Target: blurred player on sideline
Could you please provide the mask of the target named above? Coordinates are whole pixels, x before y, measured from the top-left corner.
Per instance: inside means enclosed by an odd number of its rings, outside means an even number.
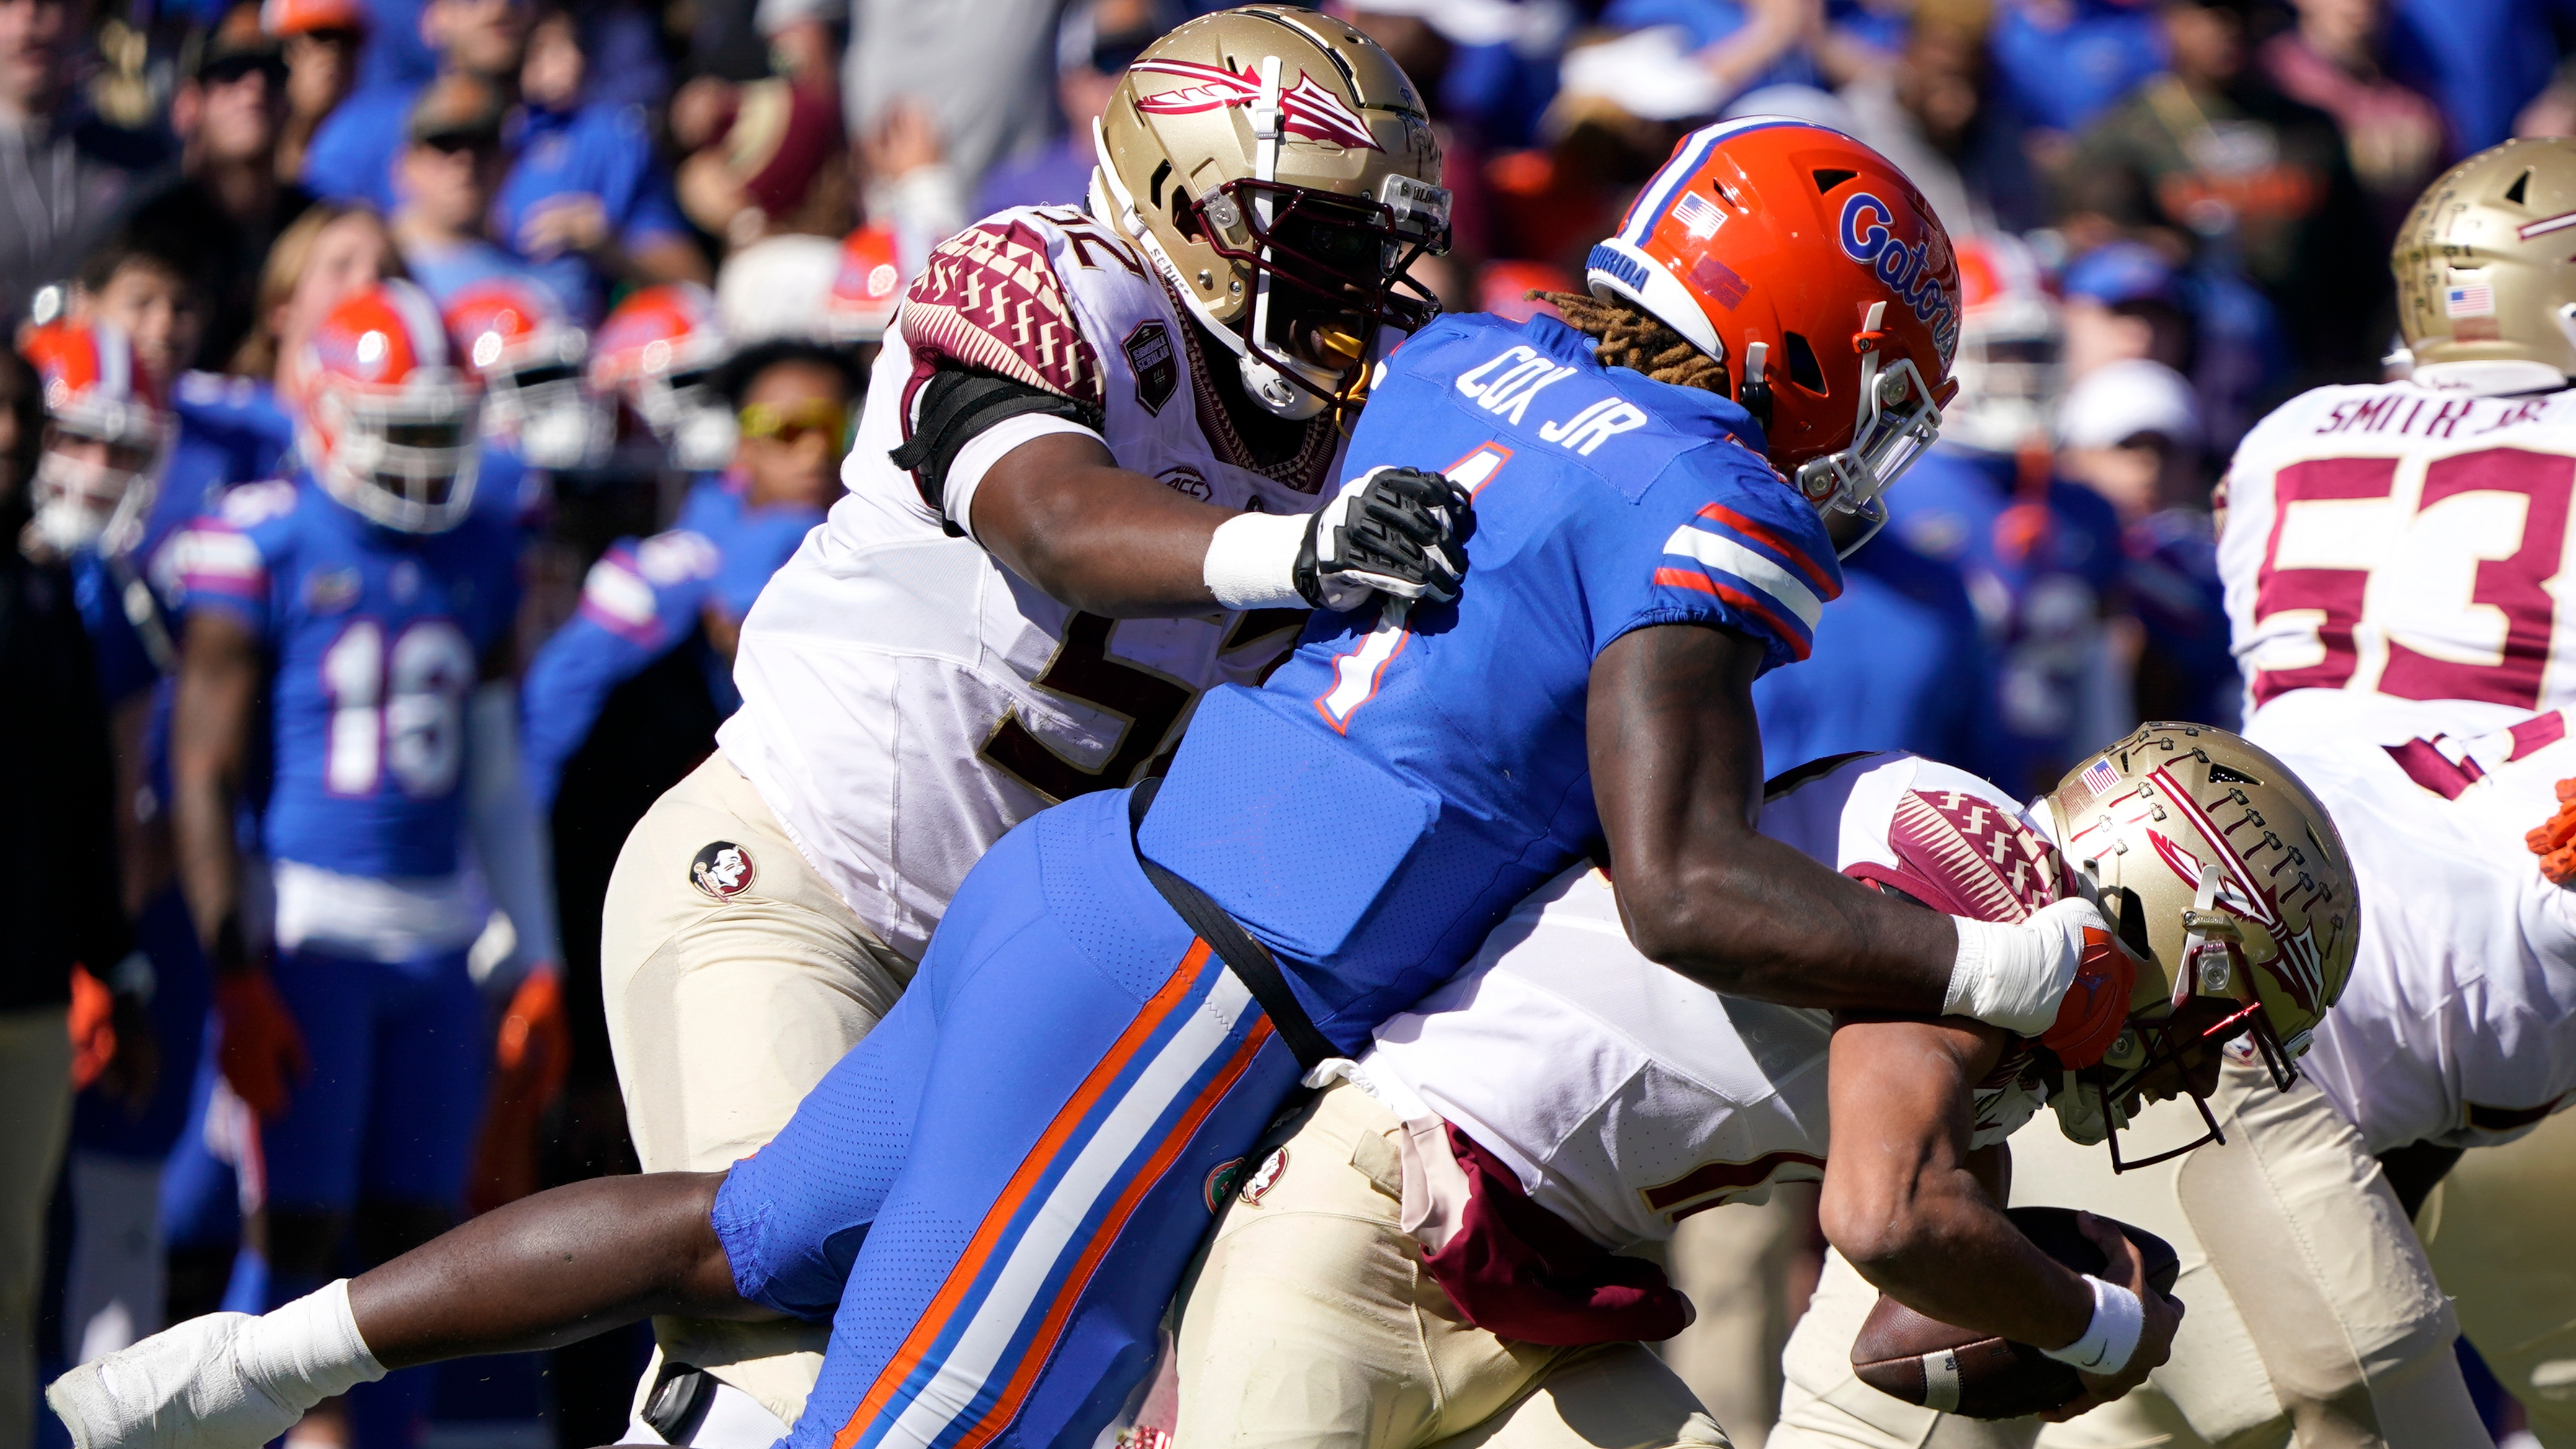
[[[533,832],[523,810],[511,819],[515,743],[506,693],[495,708],[476,697],[478,680],[505,680],[517,587],[517,541],[505,521],[475,507],[478,397],[427,297],[406,282],[384,282],[340,300],[305,341],[296,469],[288,478],[236,488],[179,546],[188,613],[173,736],[174,801],[182,883],[216,969],[225,1077],[264,1120],[270,1301],[285,1302],[327,1278],[347,1250],[377,1260],[430,1237],[452,1220],[484,1098],[486,1024],[464,953],[485,924],[459,871],[468,823],[496,893],[522,889],[511,866]],[[260,830],[274,885],[273,957],[253,933],[233,827],[253,737],[266,733],[276,761]],[[353,1402],[354,1443],[370,1448],[406,1444],[426,1383],[414,1375]],[[503,897],[523,935],[550,928],[551,918]]]
[[[2565,568],[2576,463],[2576,339],[2561,327],[2563,227],[2576,221],[2576,141],[2513,142],[2462,163],[2429,187],[2394,249],[2413,382],[2316,390],[2290,402],[2246,435],[2224,485],[2218,562],[2251,705],[2246,735],[2290,763],[2338,815],[2366,905],[2354,978],[2289,1096],[2266,1094],[2253,1066],[2231,1064],[2219,1095],[2230,1141],[2112,1184],[2098,1161],[2038,1149],[2021,1156],[2015,1200],[2098,1203],[2173,1240],[2190,1263],[2180,1291],[2195,1309],[2151,1391],[2067,1426],[1943,1424],[1943,1443],[2074,1446],[2137,1442],[2228,1443],[2294,1433],[2302,1443],[2401,1446],[2487,1442],[2450,1348],[2461,1327],[2408,1218],[2455,1150],[2511,1142],[2576,1093],[2576,945],[2567,893],[2534,861],[2525,832],[2565,832],[2552,782],[2576,772],[2560,708],[2576,700],[2551,581]],[[2446,1253],[2479,1256],[2481,1230],[2517,1246],[2512,1280],[2485,1279],[2479,1343],[2508,1387],[2550,1410],[2532,1375],[2567,1354],[2564,1232],[2531,1233],[2531,1215],[2564,1213],[2566,1170],[2543,1167],[2528,1198],[2489,1194],[2486,1223],[2446,1222]],[[1831,1271],[1787,1358],[1797,1433],[1774,1444],[1920,1443],[1929,1416],[1883,1398],[1866,1427],[1794,1402],[1849,1374],[1833,1364],[1867,1298]],[[2170,1130],[2174,1113],[2149,1109],[2141,1133]]]
[[[33,521],[20,547],[67,565],[91,644],[114,760],[122,907],[135,925],[137,951],[120,961],[91,963],[75,1004],[109,1008],[95,1017],[114,1044],[102,1076],[77,1097],[68,1171],[75,1221],[64,1299],[67,1357],[79,1363],[113,1351],[160,1327],[165,1301],[159,1206],[161,1166],[181,1130],[208,1003],[207,969],[173,880],[167,801],[165,696],[160,686],[177,664],[173,620],[150,584],[152,561],[171,533],[155,503],[178,428],[163,395],[122,329],[105,321],[39,328],[24,345],[44,388],[45,435],[32,486]]]

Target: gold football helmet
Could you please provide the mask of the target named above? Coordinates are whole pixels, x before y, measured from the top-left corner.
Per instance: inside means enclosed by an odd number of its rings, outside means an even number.
[[[2207,726],[2152,722],[2067,775],[2045,800],[2052,832],[2079,889],[2094,897],[2138,966],[2128,1027],[2097,1066],[2073,1073],[2051,1100],[2069,1137],[2088,1143],[2110,1139],[2115,1171],[2164,1159],[2122,1163],[2116,1138],[2150,1079],[2181,1081],[2188,1051],[2220,1047],[2261,1061],[2286,1091],[2321,1019],[2343,990],[2356,958],[2361,916],[2350,858],[2324,805],[2283,763],[2235,734]],[[2204,1142],[2220,1136],[2205,1102],[2191,1092],[2210,1131]]]
[[[2390,259],[2398,287],[2400,324],[2418,382],[2490,394],[2563,388],[2576,372],[2576,139],[2542,138],[2507,141],[2460,162],[2428,186],[2402,226]]]
[[[1436,302],[1403,274],[1418,255],[1447,246],[1450,194],[1439,185],[1441,158],[1422,98],[1390,56],[1355,28],[1311,10],[1261,3],[1189,20],[1145,49],[1129,67],[1097,124],[1092,211],[1135,238],[1202,326],[1238,355],[1248,395],[1273,414],[1299,420],[1356,399],[1377,327],[1418,328],[1437,314]]]

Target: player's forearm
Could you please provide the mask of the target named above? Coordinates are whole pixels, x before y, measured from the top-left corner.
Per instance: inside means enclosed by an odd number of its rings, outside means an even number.
[[[480,1217],[351,1281],[350,1309],[369,1350],[388,1370],[470,1355],[550,1349],[657,1313],[748,1320],[775,1316],[741,1300],[708,1215],[724,1174],[663,1174],[597,1179],[543,1192]]]
[[[2049,1258],[2013,1226],[1963,1168],[1947,1167],[1915,1173],[1906,1170],[1854,1171],[1844,1183],[1835,1182],[1836,1163],[1859,1158],[1838,1141],[1819,1208],[1824,1233],[1864,1279],[1930,1319],[2053,1349],[2083,1335],[2094,1313],[2093,1295],[2081,1277]]]
[[[1722,993],[1799,1007],[1940,1014],[1958,943],[1948,916],[1894,902],[1820,865],[1793,849],[1747,829],[1720,842],[1703,839],[1682,845],[1655,865],[1632,870],[1614,858],[1615,882],[1637,946],[1650,958]]]
[[[1868,1281],[1931,1319],[2051,1348],[2068,1344],[2085,1332],[2093,1313],[2093,1294],[2080,1278],[2044,1254],[2003,1215],[1999,1195],[2008,1180],[2008,1163],[1999,1151],[1971,1151],[1970,1086],[1995,1068],[2005,1037],[1994,1028],[1967,1022],[1848,1018],[1838,1022],[1829,1050],[1829,1107],[1835,1135],[1818,1208],[1824,1234]]]
[[[228,921],[238,930],[239,863],[234,834],[238,786],[259,686],[255,647],[245,631],[225,620],[210,617],[191,620],[173,707],[171,727],[172,822],[180,883],[204,947],[213,950]],[[218,967],[236,964],[217,957]]]
[[[1761,744],[1750,689],[1764,657],[1761,643],[1731,630],[1690,624],[1636,629],[1604,649],[1593,664],[1587,727],[1595,800],[1608,841],[1621,911],[1640,952],[1720,992],[1805,1007],[1939,1015],[1957,950],[1948,918],[1879,895],[1755,830],[1763,786]]]
[[[1167,617],[1215,612],[1219,606],[1206,581],[1206,558],[1215,529],[1234,514],[1177,493],[1153,479],[1098,462],[1103,455],[1094,440],[1060,433],[1023,444],[989,470],[973,498],[974,533],[997,560],[1047,594],[1079,610],[1111,617]]]

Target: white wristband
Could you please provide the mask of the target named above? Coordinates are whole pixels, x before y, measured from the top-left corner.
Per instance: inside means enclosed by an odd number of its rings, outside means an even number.
[[[1203,579],[1218,603],[1230,610],[1309,607],[1295,587],[1295,565],[1305,540],[1308,516],[1244,512],[1219,524],[1213,534],[1203,564]]]
[[[2062,1348],[2041,1350],[2046,1356],[2098,1376],[2116,1375],[2125,1368],[2142,1334],[2143,1307],[2136,1293],[2091,1275],[2084,1276],[2093,1293],[2094,1311],[2084,1335]]]
[[[348,1279],[339,1279],[317,1291],[248,1322],[234,1342],[236,1360],[244,1379],[262,1389],[279,1403],[300,1411],[360,1384],[380,1379],[387,1373],[360,1336],[349,1304]]]
[[[2100,919],[2081,898],[2049,906],[2021,924],[2007,925],[1953,915],[1958,945],[1944,999],[1943,1014],[1971,1017],[2033,1039],[2053,1025],[2081,958],[2083,924]]]

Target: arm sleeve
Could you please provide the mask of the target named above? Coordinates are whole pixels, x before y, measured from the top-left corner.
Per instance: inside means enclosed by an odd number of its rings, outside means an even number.
[[[587,740],[611,692],[693,634],[698,626],[698,612],[723,562],[714,544],[696,532],[675,530],[644,541],[622,540],[601,557],[587,576],[577,614],[540,647],[524,681],[524,724],[519,735],[527,798],[538,819],[551,812],[565,765]]]
[[[477,689],[470,707],[467,794],[468,819],[477,858],[495,903],[509,918],[517,940],[512,966],[523,969],[541,961],[561,962],[561,947],[555,910],[549,836],[541,827],[520,769],[515,691],[508,681],[491,681]]]
[[[1627,515],[1594,530],[1582,570],[1596,625],[1594,652],[1635,628],[1674,623],[1714,624],[1751,636],[1765,645],[1765,670],[1807,658],[1823,606],[1843,590],[1840,567],[1818,516],[1748,450],[1730,442],[1692,450],[1676,458]]]

